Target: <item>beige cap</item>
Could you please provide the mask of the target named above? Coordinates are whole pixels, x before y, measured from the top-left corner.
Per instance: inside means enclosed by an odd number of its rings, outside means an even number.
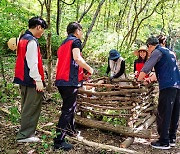
[[[146,46],[144,45],[142,46],[137,50],[136,50],[133,52],[135,56],[139,56],[139,51],[148,51]]]
[[[7,43],[7,44],[10,50],[11,49],[13,51],[17,49],[17,45],[19,41],[20,38],[24,32],[23,29],[20,33],[18,38],[13,37],[15,38],[10,38],[8,42]]]
[[[13,38],[9,39],[9,41],[7,43],[7,44],[10,50],[11,49],[13,51],[17,49],[17,45],[18,43],[17,38]]]

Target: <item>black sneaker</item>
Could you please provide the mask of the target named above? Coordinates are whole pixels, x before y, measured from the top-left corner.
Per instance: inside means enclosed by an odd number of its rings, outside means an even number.
[[[154,148],[159,149],[166,150],[171,148],[168,143],[162,143],[158,141],[154,142],[151,142],[151,146]]]
[[[54,145],[54,149],[61,149],[65,151],[68,151],[72,149],[73,147],[73,145],[68,143],[64,141],[58,144],[56,142]]]
[[[170,145],[171,147],[175,147],[176,145],[176,140],[174,139],[170,139]]]

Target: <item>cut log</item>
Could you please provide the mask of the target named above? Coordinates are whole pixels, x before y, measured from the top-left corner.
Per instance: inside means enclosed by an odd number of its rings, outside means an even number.
[[[152,116],[144,123],[139,127],[138,128],[137,127],[138,131],[145,129],[146,129],[154,122],[156,118],[154,114],[153,116]],[[127,148],[128,147],[133,143],[134,139],[133,137],[128,137],[125,141],[120,144],[120,147],[123,148]]]
[[[142,130],[136,131],[138,130],[129,127],[121,126],[115,126],[106,122],[101,121],[97,121],[85,118],[79,117],[81,116],[76,116],[76,123],[89,127],[96,128],[103,130],[111,131],[117,133],[122,134],[126,136],[136,137],[145,138],[150,138],[151,136],[151,132],[148,130]]]
[[[117,107],[119,106],[114,107],[108,106],[104,106],[97,104],[93,104],[86,102],[80,102],[78,103],[82,105],[83,106],[87,106],[85,107],[89,106],[87,107],[92,107],[96,109],[97,108],[98,109],[111,110],[125,110],[125,109],[129,110],[135,107],[133,106],[129,106]]]
[[[110,145],[103,144],[90,141],[87,140],[80,136],[81,137],[71,137],[71,138],[67,136],[66,137],[68,141],[69,139],[69,141],[83,144],[89,146],[99,149],[106,149],[104,150],[112,151],[120,153],[136,154],[142,154],[136,151],[123,148],[121,148]],[[52,135],[52,134],[50,131],[46,131],[39,127],[37,128],[39,132],[40,131],[46,134],[47,135]]]
[[[147,92],[147,89],[132,89],[126,90],[128,89],[123,89],[120,91],[116,91],[102,92],[97,92],[87,91],[82,89],[78,89],[78,93],[90,95],[99,96],[108,96],[119,95],[123,95],[135,93],[140,93]]]
[[[121,89],[139,89],[139,87],[137,86],[129,86],[131,85],[127,86],[129,85],[125,86],[119,86],[117,83],[116,85],[112,84],[103,84],[99,82],[97,83],[86,83],[82,84],[86,86],[87,84],[87,86],[98,87],[114,88]]]

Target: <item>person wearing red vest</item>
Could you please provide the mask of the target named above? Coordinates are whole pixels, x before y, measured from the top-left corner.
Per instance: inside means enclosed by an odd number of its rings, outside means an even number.
[[[14,80],[13,82],[20,85],[21,97],[21,127],[17,135],[17,141],[20,142],[39,142],[40,140],[39,138],[35,136],[35,132],[40,114],[42,98],[44,86],[43,84],[44,80],[44,75],[42,59],[39,44],[37,38],[40,38],[47,27],[46,23],[42,18],[38,17],[34,17],[29,20],[29,29],[21,36],[17,45],[17,55],[15,69],[15,75]]]
[[[57,125],[56,133],[57,135],[54,139],[54,148],[57,149],[69,150],[73,148],[73,145],[66,143],[64,139],[66,135],[75,136],[77,135],[77,131],[75,130],[74,123],[74,116],[76,108],[76,102],[78,87],[82,86],[83,78],[84,76],[85,78],[85,73],[83,73],[83,70],[85,70],[89,73],[86,74],[92,75],[93,74],[93,70],[85,61],[82,57],[82,50],[81,41],[83,33],[82,32],[82,27],[79,23],[75,22],[72,22],[68,24],[67,29],[68,36],[67,37],[62,43],[59,48],[57,52],[57,57],[56,78],[55,85],[56,85],[63,100],[62,108],[61,109],[61,113],[58,124]]]
[[[148,58],[148,54],[147,47],[143,46],[141,46],[138,50],[134,51],[134,55],[138,56],[138,60],[137,58],[134,62],[134,72],[135,78],[138,78],[139,75],[142,68],[143,68],[144,64],[147,60]],[[148,76],[149,75],[146,75],[146,79]]]

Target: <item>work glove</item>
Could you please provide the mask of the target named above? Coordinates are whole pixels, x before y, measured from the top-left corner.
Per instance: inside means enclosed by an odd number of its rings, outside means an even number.
[[[41,81],[36,81],[36,90],[40,92],[43,92],[44,90],[43,82]]]

